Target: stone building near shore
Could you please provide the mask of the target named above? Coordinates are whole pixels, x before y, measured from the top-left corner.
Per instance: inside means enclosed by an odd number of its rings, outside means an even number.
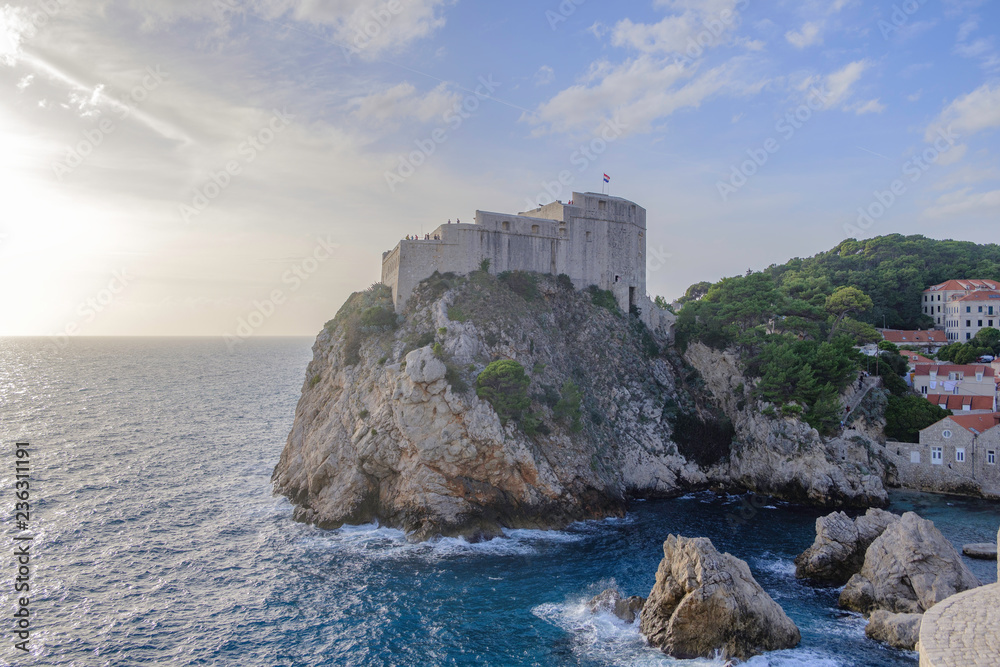
[[[515,215],[477,210],[474,223],[444,224],[421,239],[404,239],[393,249],[383,254],[382,282],[391,287],[397,313],[402,311],[416,286],[435,272],[466,274],[478,269],[488,259],[490,272],[521,271],[568,275],[578,290],[593,285],[612,292],[623,312],[637,307],[644,323],[651,329],[670,336],[675,319],[672,314],[657,307],[646,294],[646,210],[629,200],[597,193],[574,193],[571,203],[554,202],[534,210]]]
[[[885,446],[887,454],[896,467],[899,484],[905,487],[929,492],[981,496],[1000,499],[1000,413],[951,415],[921,431],[919,443],[887,442]]]

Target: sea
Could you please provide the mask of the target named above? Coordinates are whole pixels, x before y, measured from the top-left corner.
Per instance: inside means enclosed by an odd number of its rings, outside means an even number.
[[[561,531],[509,530],[504,537],[475,544],[452,538],[411,544],[399,530],[370,524],[327,531],[294,522],[288,500],[273,495],[270,477],[289,432],[311,354],[312,339],[249,339],[231,351],[221,339],[77,338],[66,340],[0,338],[0,514],[0,664],[62,666],[228,665],[245,667],[498,665],[583,666],[723,665],[721,660],[676,661],[644,645],[637,626],[586,610],[587,599],[612,586],[629,595],[648,595],[667,535],[706,536],[719,548],[747,561],[755,577],[803,631],[800,647],[750,659],[750,667],[916,666],[916,653],[893,650],[865,638],[863,617],[837,609],[838,588],[815,588],[795,579],[793,558],[811,544],[819,511],[759,497],[696,493],[672,500],[635,502],[624,519],[577,523]],[[914,510],[934,522],[954,544],[994,541],[1000,518],[998,505],[972,499],[901,492],[892,494],[892,511]],[[30,515],[15,522],[16,442],[27,442]],[[14,591],[20,571],[14,548],[29,543],[28,593]],[[967,561],[984,584],[996,581],[995,562]],[[17,636],[22,597],[28,597],[28,644]]]

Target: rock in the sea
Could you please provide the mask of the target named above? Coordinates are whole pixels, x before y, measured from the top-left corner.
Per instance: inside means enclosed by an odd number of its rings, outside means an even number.
[[[878,609],[899,613],[922,613],[940,601],[957,593],[979,586],[979,582],[966,566],[955,548],[930,521],[924,519],[909,511],[897,522],[892,523],[869,547],[861,571],[850,579],[841,594],[839,602],[841,607],[867,614]]]
[[[985,560],[997,560],[997,544],[987,543],[974,543],[972,544],[967,544],[963,546],[963,553],[970,558]]]
[[[898,516],[880,509],[870,509],[866,514],[853,521],[841,511],[816,519],[816,539],[812,546],[795,559],[797,577],[810,579],[821,583],[839,586],[845,584],[852,576],[860,571],[864,563],[866,551],[875,539],[879,537],[889,525],[899,520]]]
[[[593,613],[604,611],[612,614],[629,624],[633,623],[645,603],[645,598],[638,596],[623,597],[617,589],[607,589],[588,602],[588,609]]]
[[[919,632],[923,614],[894,613],[882,610],[877,610],[872,613],[866,628],[866,636],[872,639],[883,642],[895,648],[903,650],[914,650],[919,637]]]
[[[670,535],[663,544],[664,556],[656,574],[656,582],[641,611],[640,630],[650,644],[677,658],[712,657],[719,651],[727,658],[745,659],[766,651],[792,648],[800,642],[800,632],[796,626],[754,579],[746,562],[727,554],[720,554],[708,538],[688,538]]]

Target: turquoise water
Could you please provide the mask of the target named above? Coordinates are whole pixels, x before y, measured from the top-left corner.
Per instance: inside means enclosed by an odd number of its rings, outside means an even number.
[[[915,655],[888,649],[863,638],[864,619],[836,609],[837,589],[815,589],[794,580],[792,559],[812,542],[816,511],[765,500],[697,493],[673,501],[636,502],[624,520],[581,523],[559,532],[512,531],[507,538],[473,545],[455,539],[410,545],[399,531],[369,525],[327,532],[292,522],[290,504],[271,495],[270,476],[290,428],[310,353],[311,339],[250,340],[230,354],[221,340],[75,339],[63,350],[43,340],[0,339],[0,441],[4,449],[20,438],[32,441],[36,538],[31,656],[16,655],[7,640],[0,648],[0,660],[17,665],[568,665],[572,666],[714,664],[711,660],[679,663],[643,646],[636,627],[584,612],[583,601],[611,584],[628,594],[648,594],[667,534],[711,537],[717,547],[748,561],[757,579],[803,630],[800,648],[756,658],[752,666],[916,665]],[[893,511],[918,510],[956,543],[993,540],[1000,520],[997,504],[901,492],[894,495]],[[12,464],[10,456],[0,471],[5,539],[10,539]],[[13,561],[7,557],[0,572],[0,609],[12,610]],[[983,582],[996,581],[995,563],[968,562]]]

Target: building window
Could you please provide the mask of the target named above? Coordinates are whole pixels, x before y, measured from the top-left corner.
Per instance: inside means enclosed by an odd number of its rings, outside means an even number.
[[[587,231],[586,234],[586,241],[588,242],[592,242],[592,233],[589,231]]]
[[[919,464],[921,456],[919,451],[911,451],[910,456],[910,460],[911,464]]]
[[[531,230],[532,234],[538,234],[540,231],[540,226],[538,225],[532,225]]]
[[[948,430],[944,430],[942,433],[942,437],[948,439],[952,437],[952,431]]]
[[[996,454],[995,450],[989,450],[987,453],[987,464],[992,465],[996,465]]]
[[[928,387],[926,386],[922,386],[921,389],[921,393],[925,395],[929,394],[928,393]]]
[[[983,325],[983,320],[978,320],[978,327],[982,327]]]
[[[972,307],[968,306],[966,308],[966,313],[971,313],[971,308]]]
[[[508,221],[503,221],[501,224],[502,229],[505,231],[509,231],[510,229],[510,222]]]
[[[931,463],[935,465],[941,465],[943,462],[943,451],[942,447],[931,447]]]
[[[972,336],[971,337],[971,333],[967,332],[966,335],[966,340],[971,340]]]
[[[971,325],[971,320],[966,320],[966,327],[970,327]]]
[[[607,201],[601,200],[599,200],[598,205],[599,210],[602,211],[606,211],[607,207]]]
[[[560,227],[559,229],[559,233],[561,236],[565,236],[567,232],[567,229],[564,227]]]
[[[956,462],[965,462],[965,448],[956,448]]]

